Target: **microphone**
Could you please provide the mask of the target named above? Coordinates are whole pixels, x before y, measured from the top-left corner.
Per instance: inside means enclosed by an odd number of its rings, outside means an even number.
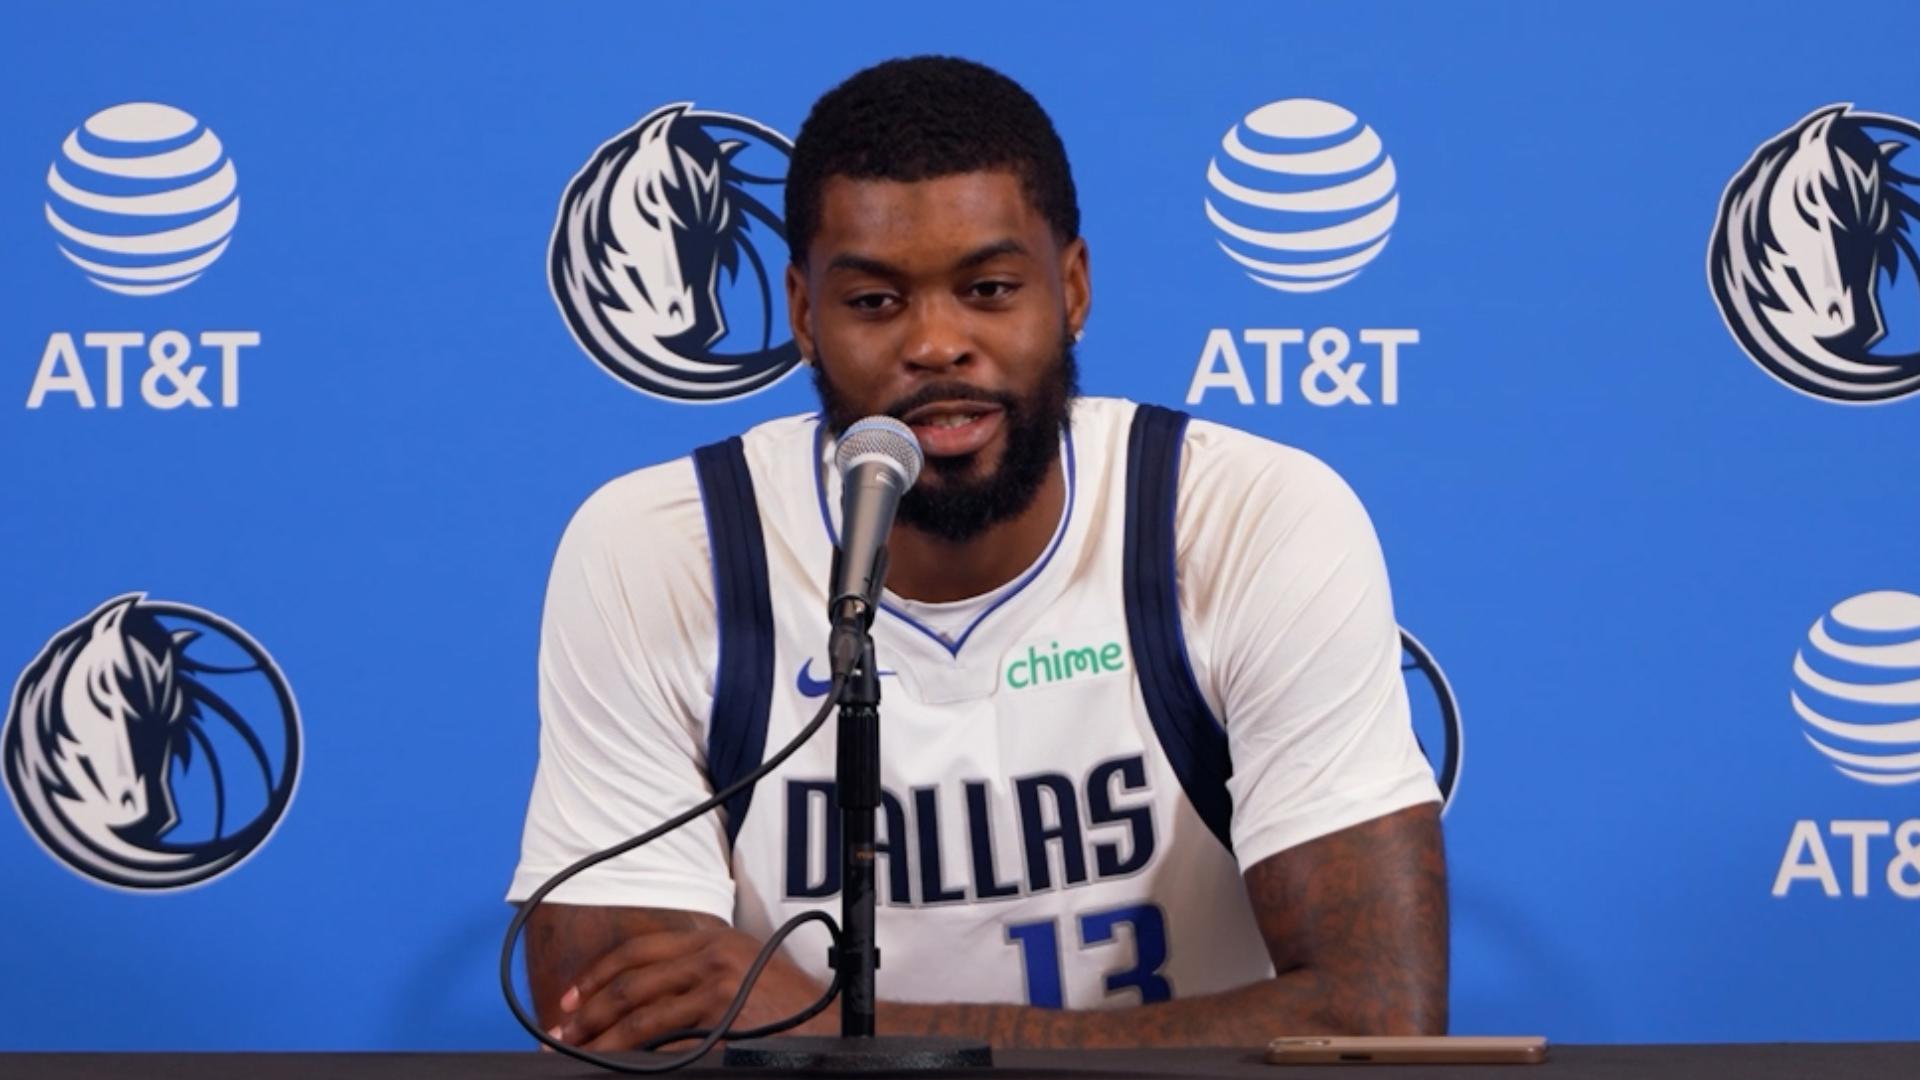
[[[885,578],[887,541],[901,496],[915,483],[924,461],[921,450],[909,426],[888,416],[872,416],[853,423],[840,439],[834,460],[843,482],[840,542],[832,568],[828,612],[833,629],[829,645],[829,661],[834,674],[849,674],[860,656],[863,635],[871,626]]]

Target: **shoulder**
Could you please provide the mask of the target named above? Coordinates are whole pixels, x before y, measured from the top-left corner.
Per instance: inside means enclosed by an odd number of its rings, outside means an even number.
[[[1362,595],[1387,595],[1386,569],[1372,522],[1354,491],[1332,467],[1306,451],[1217,423],[1195,420],[1188,425],[1175,518],[1176,567],[1182,607],[1187,617],[1226,632],[1230,626],[1258,636],[1274,612],[1297,612],[1324,604],[1338,606]]]
[[[596,489],[575,511],[554,553],[542,608],[542,677],[583,682],[593,676],[585,670],[621,670],[637,658],[669,654],[685,636],[705,637],[711,624],[714,592],[704,517],[690,459],[681,458],[621,475]],[[688,686],[697,684],[696,672],[684,672]]]
[[[814,458],[817,447],[814,441],[821,431],[819,414],[808,413],[785,416],[756,424],[740,436],[746,456],[751,464],[764,475],[773,470],[786,469],[797,471],[802,475]]]
[[[1308,501],[1351,497],[1351,490],[1332,468],[1307,451],[1220,423],[1194,417],[1186,422],[1180,458],[1182,500],[1224,492],[1240,499],[1251,493]],[[1108,397],[1084,397],[1076,399],[1071,416],[1077,442],[1123,461],[1141,405],[1131,400]]]
[[[651,559],[705,562],[708,557],[708,497],[723,497],[720,492],[706,492],[696,466],[694,452],[674,459],[628,472],[604,483],[580,505],[569,524],[563,546],[570,544],[592,550],[636,553]],[[767,470],[775,463],[805,452],[812,429],[811,416],[784,417],[758,425],[739,435],[745,458],[763,487]]]
[[[706,545],[702,499],[691,457],[682,457],[626,473],[603,484],[583,501],[569,521],[561,546],[563,553],[571,549],[582,556],[598,553],[636,552],[656,556],[672,553],[704,558]]]
[[[706,513],[692,457],[686,456],[631,471],[606,482],[588,496],[573,513],[555,550],[548,586],[546,606],[548,621],[605,620],[622,611],[640,629],[678,609],[697,609],[710,603],[713,591]]]
[[[1183,450],[1182,493],[1208,494],[1223,487],[1245,496],[1249,492],[1307,502],[1352,497],[1351,489],[1335,470],[1310,452],[1216,422],[1194,418],[1187,425]]]
[[[1307,451],[1211,421],[1193,419],[1186,429],[1175,530],[1183,545],[1251,545],[1257,550],[1269,545],[1329,544],[1343,546],[1362,539],[1372,543],[1372,526],[1355,491],[1333,468]]]
[[[1356,527],[1370,536],[1371,526],[1354,491],[1336,471],[1310,452],[1217,422],[1191,417],[1185,425],[1178,457],[1179,476],[1175,524],[1176,543],[1183,555],[1196,544],[1207,547],[1240,541],[1255,546],[1316,536],[1337,541],[1351,537]],[[1076,400],[1072,414],[1074,442],[1080,449],[1082,479],[1098,485],[1102,468],[1114,485],[1138,480],[1128,477],[1134,431],[1143,405],[1121,398],[1083,397]],[[1309,518],[1314,519],[1305,536],[1296,535],[1294,527]]]
[[[1073,400],[1070,413],[1070,422],[1075,433],[1093,443],[1105,444],[1117,439],[1122,443],[1127,439],[1133,418],[1140,407],[1138,403],[1125,398],[1098,396],[1079,396]]]

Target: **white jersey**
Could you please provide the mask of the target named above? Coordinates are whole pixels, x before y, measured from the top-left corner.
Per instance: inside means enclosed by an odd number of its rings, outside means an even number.
[[[1183,431],[1172,530],[1175,658],[1140,656],[1123,581],[1129,522],[1127,462],[1133,403],[1091,398],[1076,401],[1063,445],[1066,507],[1052,544],[1016,582],[973,605],[914,605],[889,594],[872,630],[881,677],[884,809],[878,817],[879,991],[883,1000],[1005,1002],[1092,1008],[1231,989],[1273,973],[1240,877],[1261,859],[1316,837],[1440,796],[1411,728],[1387,577],[1370,521],[1345,483],[1311,455],[1198,419]],[[521,899],[570,862],[643,831],[700,800],[786,743],[813,716],[825,691],[826,591],[840,501],[829,439],[815,416],[763,423],[742,437],[768,573],[773,678],[761,746],[713,723],[717,692],[737,703],[743,690],[716,686],[723,630],[716,592],[714,553],[751,529],[734,497],[704,494],[691,458],[637,471],[608,484],[585,502],[561,541],[549,584],[539,658],[540,760],[510,899]],[[556,902],[688,909],[712,913],[761,938],[804,909],[838,910],[835,724],[830,720],[813,741],[733,806],[581,875],[551,895]],[[1204,698],[1173,728],[1149,697],[1171,677]],[[828,979],[822,935],[803,930],[785,948],[802,969]],[[1218,776],[1205,769],[1209,741],[1223,750]]]

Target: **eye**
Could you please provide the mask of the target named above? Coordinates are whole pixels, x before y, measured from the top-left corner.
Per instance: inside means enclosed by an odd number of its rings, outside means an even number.
[[[87,778],[101,795],[105,795],[104,785],[100,779],[90,757],[82,756],[78,760]]]
[[[1813,301],[1797,269],[1790,265],[1786,267],[1786,274],[1790,283],[1798,292],[1802,300],[1811,305]]]
[[[857,312],[869,314],[882,312],[892,305],[896,298],[892,294],[883,292],[869,292],[853,295],[846,300],[847,306]]]
[[[974,298],[986,300],[1004,300],[1010,298],[1020,287],[1017,282],[1001,280],[983,280],[969,285],[968,294]]]

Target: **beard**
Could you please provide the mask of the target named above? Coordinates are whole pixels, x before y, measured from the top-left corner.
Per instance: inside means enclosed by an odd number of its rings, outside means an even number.
[[[881,410],[896,420],[925,405],[938,401],[963,400],[992,404],[1002,409],[1006,447],[993,471],[978,476],[978,453],[926,459],[920,480],[901,497],[896,521],[955,545],[975,539],[992,526],[1019,516],[1032,505],[1059,452],[1059,441],[1072,402],[1078,393],[1077,360],[1070,335],[1063,331],[1058,348],[1032,393],[1023,398],[1006,392],[991,392],[957,381],[930,383]],[[830,431],[837,437],[867,414],[849,403],[825,374],[826,360],[818,356],[810,371]]]

